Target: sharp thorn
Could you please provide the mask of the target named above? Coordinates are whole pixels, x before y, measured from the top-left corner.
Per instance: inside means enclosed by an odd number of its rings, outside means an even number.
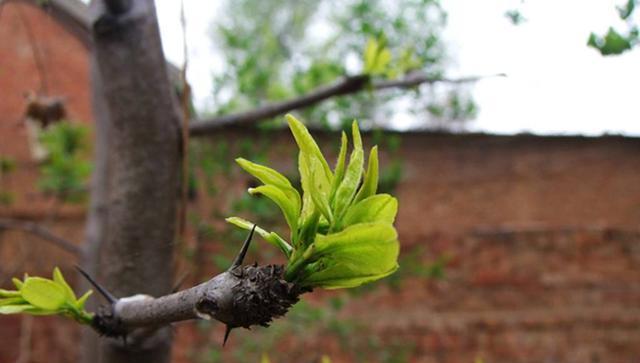
[[[242,263],[248,250],[253,235],[256,227],[255,223],[252,228],[250,233],[247,238],[244,242],[242,247],[238,255],[234,261],[229,269],[230,270],[234,269],[236,267],[240,266]]]
[[[113,295],[105,288],[99,284],[85,271],[79,266],[75,264],[75,268],[88,280],[90,284],[96,288],[100,294],[104,296],[107,301],[111,304],[115,304],[118,299]]]
[[[223,343],[223,347],[224,347],[228,339],[230,333],[233,328],[231,326],[227,325],[225,327],[225,333]]]

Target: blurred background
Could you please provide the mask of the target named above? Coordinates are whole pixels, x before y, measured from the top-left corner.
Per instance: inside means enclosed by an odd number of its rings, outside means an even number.
[[[221,346],[225,328],[215,322],[195,321],[175,324],[174,362],[640,362],[640,123],[636,87],[640,82],[636,1],[513,1],[411,0],[235,1],[157,0],[157,9],[170,78],[192,121],[210,120],[301,96],[347,77],[365,74],[378,84],[422,76],[423,83],[382,88],[371,87],[294,111],[311,129],[329,160],[336,160],[340,131],[356,117],[363,127],[365,148],[378,144],[381,151],[380,189],[399,197],[400,271],[382,281],[350,290],[314,291],[270,327],[234,331],[226,347]],[[89,71],[91,44],[86,3],[74,0],[4,0],[0,6],[0,288],[9,288],[12,276],[47,275],[58,265],[72,281],[84,238],[94,134]],[[176,243],[176,278],[186,276],[183,287],[194,285],[228,268],[246,234],[224,223],[224,218],[235,214],[286,234],[278,208],[267,199],[248,195],[245,190],[256,183],[233,162],[239,156],[274,167],[296,181],[296,146],[280,116],[248,124],[226,124],[210,135],[192,138],[189,143],[187,230]],[[57,317],[0,316],[0,362],[71,362],[77,358],[80,326]],[[273,247],[256,240],[247,261],[263,264],[284,262]]]

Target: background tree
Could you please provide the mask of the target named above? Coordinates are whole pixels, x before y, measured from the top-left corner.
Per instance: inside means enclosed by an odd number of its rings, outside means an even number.
[[[300,1],[282,0],[259,2],[242,0],[225,2],[222,11],[233,17],[219,17],[213,29],[214,46],[218,49],[223,60],[222,68],[214,71],[214,95],[217,107],[211,111],[215,114],[225,114],[259,106],[270,101],[280,101],[302,95],[347,75],[353,76],[367,72],[364,56],[369,40],[376,40],[385,50],[386,64],[372,75],[379,79],[398,79],[411,74],[419,74],[431,79],[443,78],[448,60],[441,33],[446,25],[446,13],[437,0],[367,1],[359,0],[339,1]],[[462,85],[424,83],[406,86],[411,90],[391,88],[383,92],[362,92],[331,99],[302,111],[305,118],[326,126],[338,127],[348,125],[354,113],[368,126],[389,126],[393,115],[403,111],[412,113],[425,125],[445,126],[446,122],[467,120],[475,114],[476,106]]]

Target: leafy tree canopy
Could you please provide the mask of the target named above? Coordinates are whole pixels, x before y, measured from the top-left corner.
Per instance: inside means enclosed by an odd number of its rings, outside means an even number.
[[[216,113],[223,114],[255,107],[267,101],[283,100],[303,94],[346,75],[367,74],[375,78],[396,79],[412,72],[419,72],[434,77],[441,77],[445,70],[446,53],[441,34],[446,22],[446,13],[437,0],[408,0],[388,1],[382,0],[314,1],[275,0],[263,1],[238,0],[226,2],[221,13],[233,15],[218,19],[214,27],[214,43],[219,46],[225,66],[215,72],[214,93],[217,106]],[[437,90],[424,84],[410,92],[403,89],[380,92],[367,92],[333,99],[306,110],[303,115],[306,119],[317,120],[322,124],[348,128],[352,116],[357,114],[367,127],[373,122],[388,121],[391,117],[391,103],[403,97],[412,99],[408,110],[424,120],[465,120],[475,113],[475,105],[460,87],[439,86]],[[397,114],[398,103],[393,108]],[[371,64],[372,59],[379,63]]]

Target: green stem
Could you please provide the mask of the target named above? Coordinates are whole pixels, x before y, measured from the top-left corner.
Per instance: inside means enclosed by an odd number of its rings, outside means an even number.
[[[311,244],[305,251],[301,256],[299,255],[293,258],[291,263],[287,267],[285,271],[285,280],[290,282],[294,281],[299,273],[308,263],[312,262],[311,258],[315,249],[315,245]]]

